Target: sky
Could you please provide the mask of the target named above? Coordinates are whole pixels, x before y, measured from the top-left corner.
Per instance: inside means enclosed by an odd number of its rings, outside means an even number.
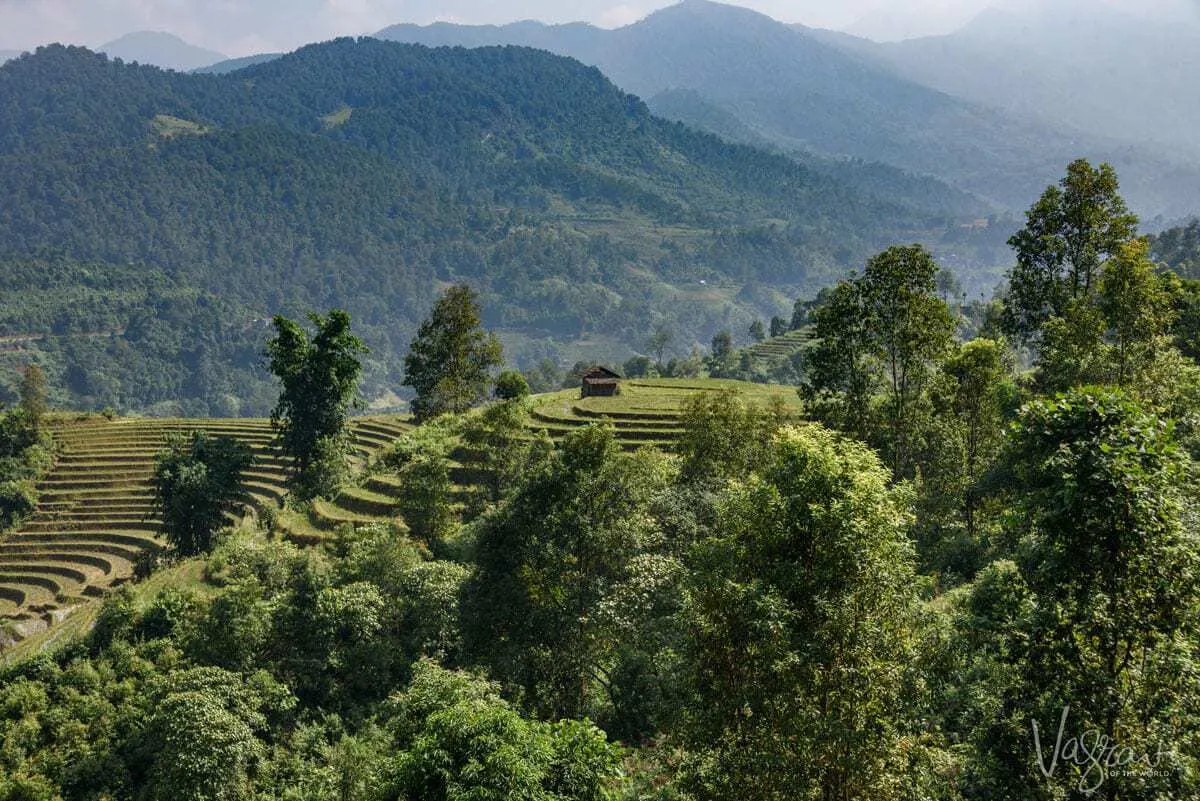
[[[582,20],[605,27],[624,26],[672,2],[665,0],[502,0],[0,0],[0,49],[29,49],[46,42],[59,41],[95,47],[130,32],[140,30],[167,30],[192,43],[231,56],[291,49],[305,43],[345,35],[368,34],[394,23],[446,21],[475,24],[497,24],[528,18],[554,23]],[[882,40],[946,33],[962,26],[988,5],[1018,5],[1080,2],[1084,0],[731,0],[733,4],[752,8],[782,21],[843,30]],[[1189,15],[1200,18],[1200,0],[1086,0],[1114,5],[1132,13],[1169,19]]]

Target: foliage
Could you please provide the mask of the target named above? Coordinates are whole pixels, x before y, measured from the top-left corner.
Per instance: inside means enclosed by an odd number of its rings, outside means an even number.
[[[434,306],[431,315],[421,326],[405,360],[405,384],[417,392],[411,408],[419,421],[447,413],[461,414],[485,398],[490,384],[492,369],[502,363],[500,343],[493,334],[485,334],[480,326],[480,309],[476,294],[465,284],[448,289]]]
[[[662,457],[647,453],[627,455],[618,452],[610,432],[596,425],[571,433],[546,463],[540,466],[505,504],[479,520],[474,530],[476,572],[464,589],[462,608],[466,651],[503,683],[524,689],[528,705],[551,717],[594,715],[612,717],[622,732],[639,733],[647,713],[629,685],[646,666],[622,663],[635,641],[648,633],[639,623],[660,604],[668,603],[674,570],[662,550],[662,534],[654,523],[652,504],[666,489],[669,471]]]
[[[712,535],[698,543],[689,561],[693,567],[688,583],[689,662],[696,700],[689,712],[689,737],[698,752],[685,781],[697,798],[755,797],[870,798],[905,797],[897,777],[913,722],[905,719],[903,666],[910,657],[915,601],[911,548],[904,533],[906,497],[888,488],[888,473],[868,450],[815,426],[785,429],[776,439],[762,468],[734,484],[724,493]]]
[[[367,351],[361,340],[350,332],[350,316],[344,311],[334,310],[325,316],[313,314],[309,318],[317,332],[311,338],[297,323],[282,316],[274,317],[276,336],[268,343],[267,350],[271,371],[283,386],[271,418],[284,449],[294,462],[296,489],[301,498],[335,494],[345,468],[345,429],[349,407],[356,401],[358,381],[362,368],[359,356]]]
[[[230,437],[212,437],[202,430],[196,430],[188,436],[177,434],[168,439],[167,448],[157,456],[152,480],[156,506],[162,516],[164,532],[172,546],[183,556],[193,556],[211,551],[215,533],[227,523],[227,518],[245,501],[241,475],[252,465],[253,456],[248,446]]]
[[[819,419],[879,445],[887,463],[898,476],[911,477],[928,415],[928,393],[938,365],[950,346],[954,323],[946,304],[936,297],[937,266],[932,257],[922,246],[895,246],[869,260],[862,276],[835,288],[816,311],[816,335],[820,341],[807,358],[808,380],[805,391]],[[882,393],[882,402],[875,402],[876,391]]]
[[[728,479],[745,475],[761,467],[766,457],[773,435],[786,420],[787,414],[781,403],[767,407],[758,407],[749,404],[734,390],[727,389],[716,392],[697,393],[686,401],[680,420],[684,430],[678,442],[678,451],[682,459],[681,475],[685,480],[698,481],[715,478]]]
[[[1007,332],[1027,340],[1036,339],[1047,319],[1063,316],[1071,302],[1088,296],[1094,289],[1104,260],[1117,254],[1124,243],[1136,234],[1137,217],[1129,212],[1119,193],[1116,173],[1108,163],[1095,168],[1081,158],[1068,165],[1067,173],[1057,186],[1050,186],[1026,214],[1026,225],[1008,241],[1017,254],[1017,265],[1011,273],[1003,321]]]
[[[501,373],[496,379],[494,395],[498,400],[515,400],[524,398],[531,394],[531,390],[528,381],[519,371],[509,370]]]

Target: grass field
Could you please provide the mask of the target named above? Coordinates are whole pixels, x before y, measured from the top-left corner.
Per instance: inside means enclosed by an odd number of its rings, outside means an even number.
[[[139,558],[164,547],[160,523],[155,514],[151,481],[155,456],[163,447],[168,434],[199,429],[236,438],[252,447],[256,460],[245,477],[247,515],[270,507],[280,533],[299,544],[319,544],[345,525],[384,523],[404,528],[397,512],[402,486],[397,476],[376,470],[363,471],[361,479],[334,498],[316,500],[301,511],[281,507],[286,494],[287,462],[275,446],[269,421],[260,419],[107,419],[97,416],[57,417],[51,426],[57,453],[54,466],[39,483],[40,498],[35,515],[0,541],[0,650],[29,649],[33,643],[52,643],[72,631],[86,631],[94,618],[97,602],[111,588],[131,580]],[[574,430],[598,422],[610,425],[620,446],[628,450],[649,446],[672,451],[682,430],[681,413],[688,399],[696,394],[734,388],[751,402],[765,403],[776,397],[798,414],[801,405],[793,388],[713,379],[632,379],[622,382],[620,396],[582,399],[577,388],[531,398],[530,435],[544,430],[556,442]],[[397,414],[354,418],[351,427],[356,465],[360,468],[414,427],[409,419]],[[463,499],[481,479],[460,448],[451,451],[451,477]]]

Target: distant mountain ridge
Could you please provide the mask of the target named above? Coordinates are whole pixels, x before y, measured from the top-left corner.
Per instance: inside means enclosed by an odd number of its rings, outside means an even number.
[[[644,98],[655,109],[659,94],[688,92],[712,110],[719,109],[755,139],[819,154],[877,161],[919,174],[930,175],[1012,210],[1022,208],[1076,156],[1112,161],[1122,175],[1130,201],[1143,213],[1179,216],[1200,207],[1200,167],[1115,140],[1007,115],[986,106],[963,100],[904,77],[874,57],[831,41],[828,34],[783,24],[747,9],[698,0],[687,0],[620,29],[606,30],[580,24],[549,26],[525,22],[506,26],[396,25],[378,32],[380,38],[432,45],[516,44],[546,49],[598,67],[619,86]],[[677,103],[662,106],[665,113],[679,112]],[[684,117],[694,124],[706,124],[699,116]],[[728,126],[713,129],[729,136]]]
[[[826,41],[905,77],[962,98],[1000,108],[1017,114],[1129,141],[1151,143],[1185,153],[1188,159],[1200,159],[1200,92],[1200,24],[1156,22],[1098,4],[1062,1],[1026,9],[990,7],[961,29],[948,35],[882,43],[840,35],[823,35]]]
[[[157,31],[141,31],[127,34],[98,48],[102,52],[113,58],[180,71],[187,71],[213,64],[228,59],[225,55],[193,45],[170,33]]]
[[[546,52],[522,48],[436,49],[365,39],[324,43],[227,75],[191,75],[113,61],[81,48],[47,47],[0,67],[0,191],[5,200],[0,220],[0,334],[55,334],[41,354],[56,386],[70,386],[75,405],[143,410],[184,399],[192,415],[228,409],[264,413],[269,390],[261,371],[262,320],[343,306],[371,347],[367,392],[378,397],[398,387],[403,352],[439,287],[462,280],[482,292],[488,323],[509,339],[519,360],[599,341],[608,358],[621,358],[642,345],[655,320],[669,319],[682,343],[704,342],[721,326],[745,330],[751,319],[784,312],[799,292],[813,293],[892,241],[936,240],[960,221],[912,204],[895,204],[784,157],[726,141],[653,116],[642,101],[617,89],[597,69]]]

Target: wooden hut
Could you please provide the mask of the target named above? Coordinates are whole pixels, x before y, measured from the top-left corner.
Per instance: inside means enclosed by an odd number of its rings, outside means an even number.
[[[619,383],[622,377],[613,371],[601,366],[595,366],[585,371],[582,375],[581,397],[605,397],[618,395],[620,391]]]

